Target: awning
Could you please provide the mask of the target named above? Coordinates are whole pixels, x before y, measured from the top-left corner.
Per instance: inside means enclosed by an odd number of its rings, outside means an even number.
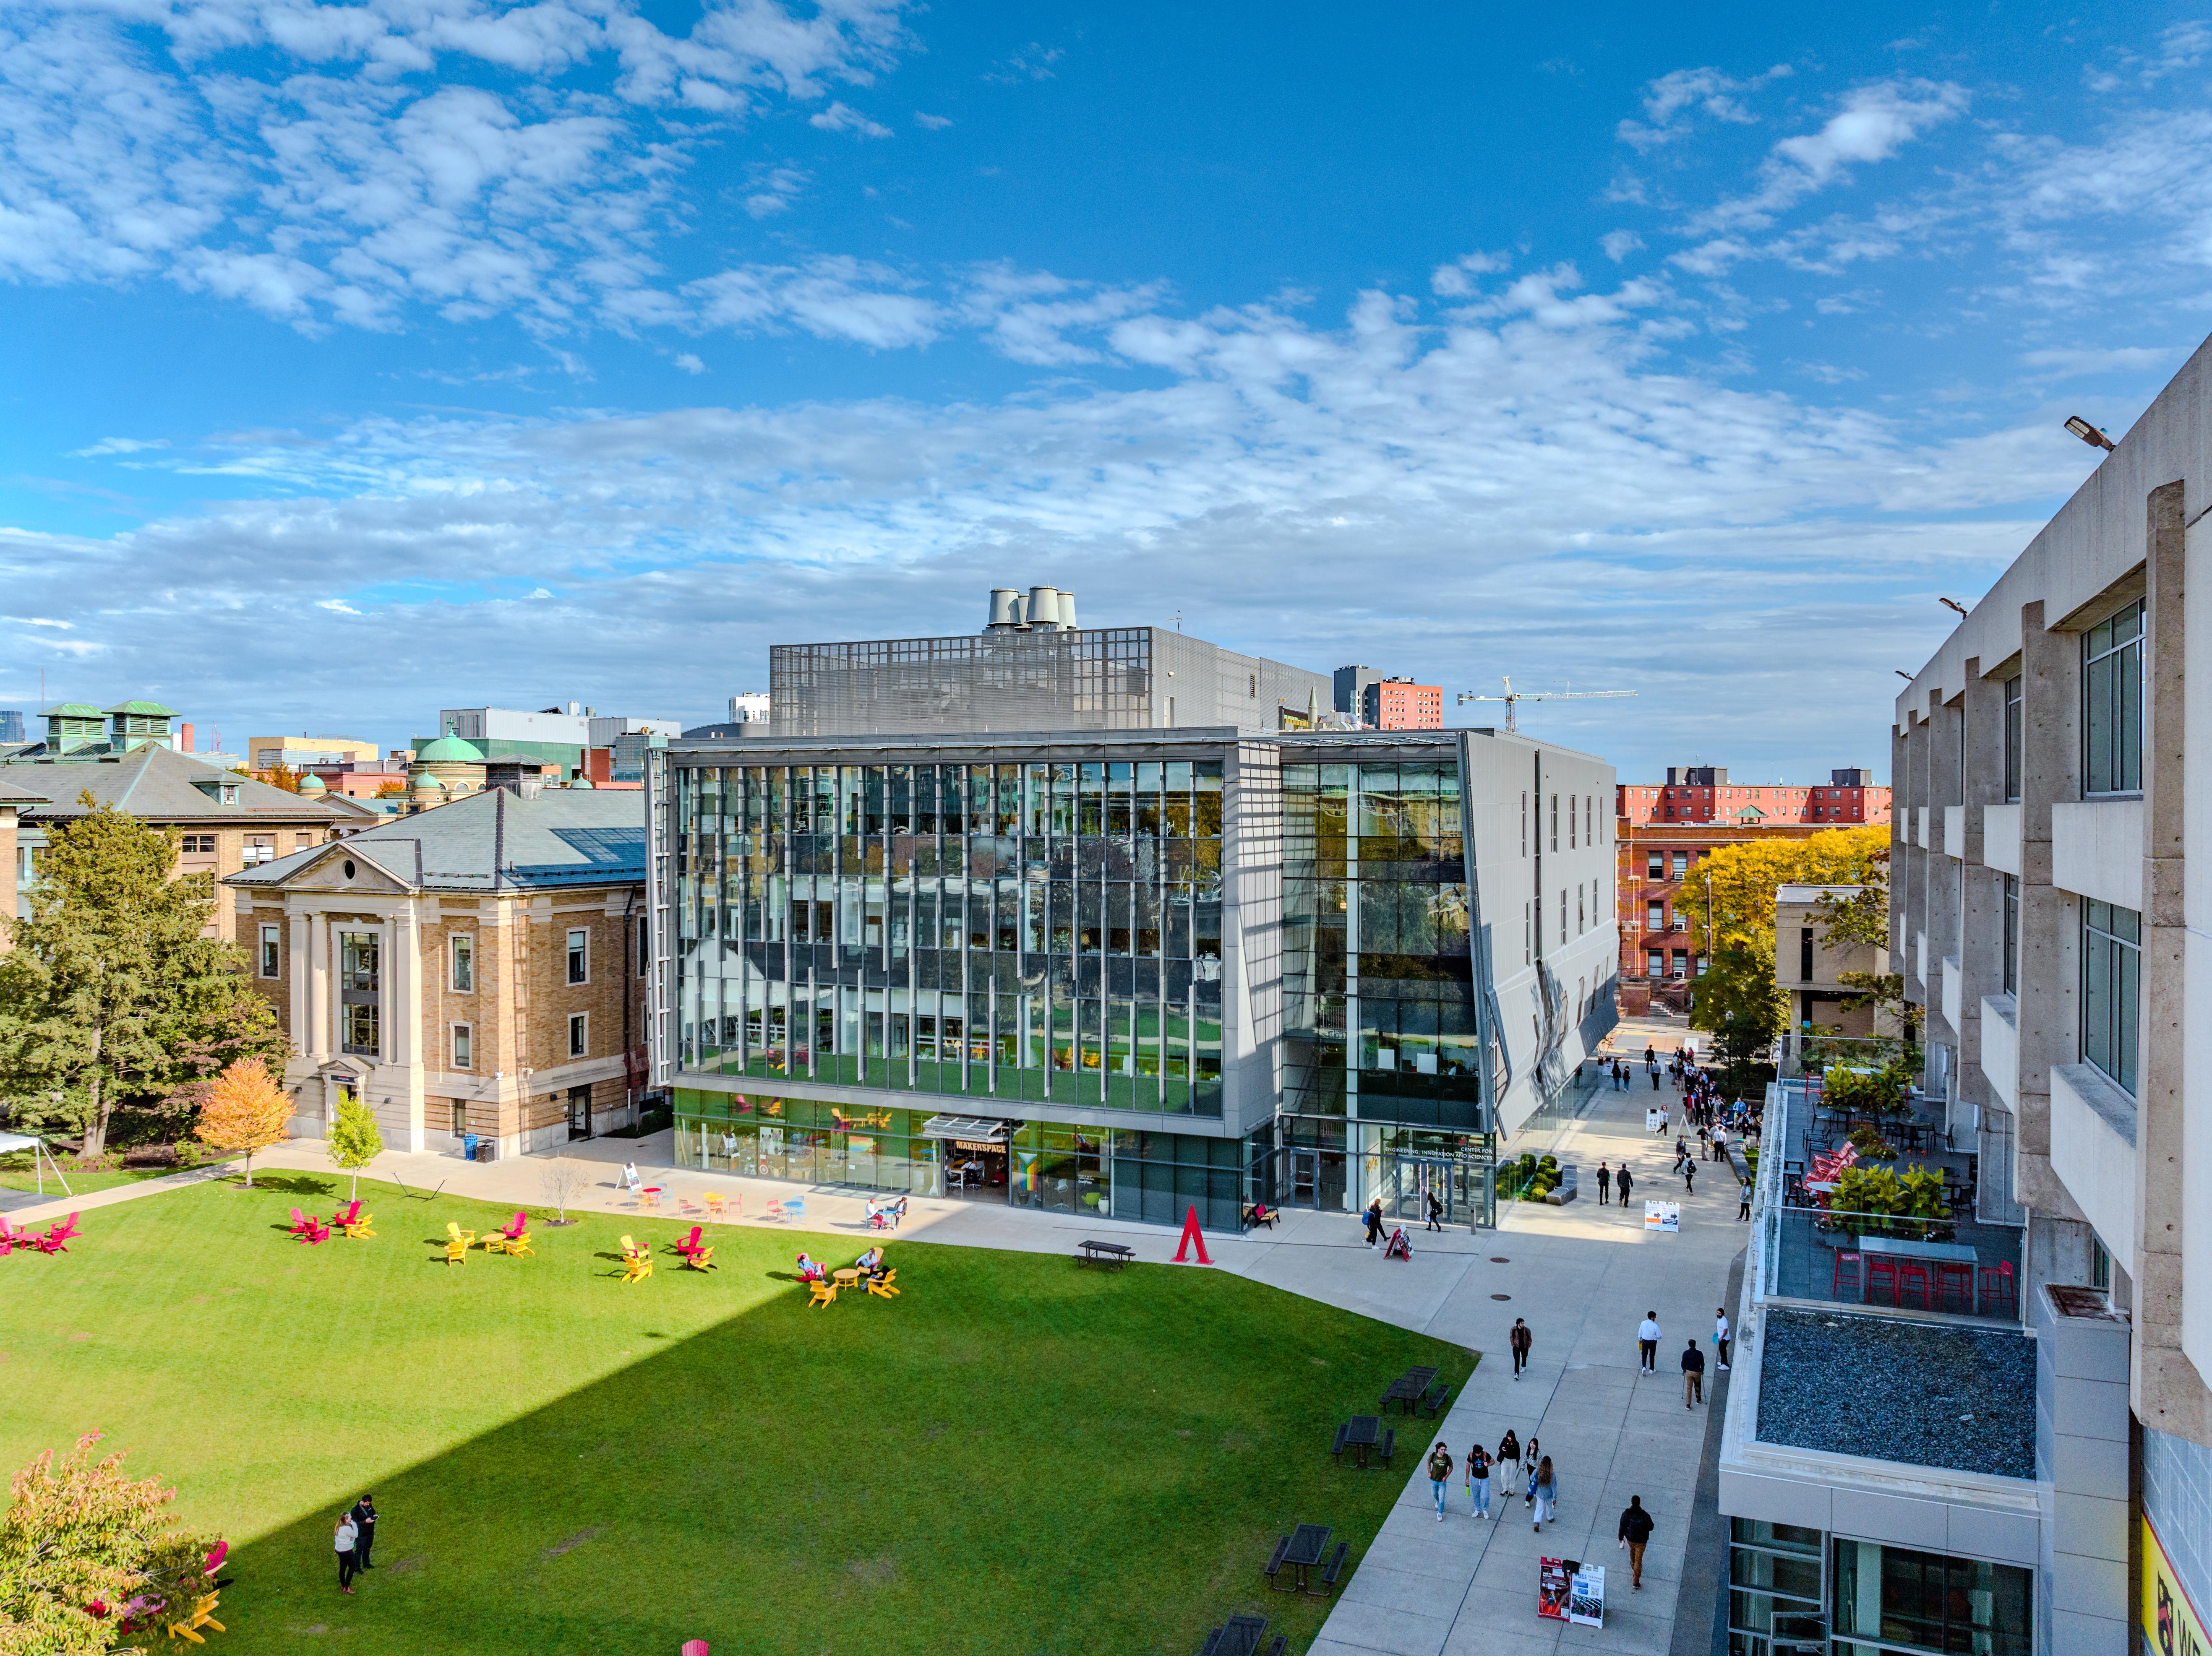
[[[43,1143],[39,1138],[11,1132],[0,1131],[0,1154],[12,1153],[16,1151],[40,1148]]]
[[[926,1137],[1003,1143],[1010,1139],[1014,1123],[1004,1119],[947,1115],[932,1117],[922,1127],[921,1135]]]

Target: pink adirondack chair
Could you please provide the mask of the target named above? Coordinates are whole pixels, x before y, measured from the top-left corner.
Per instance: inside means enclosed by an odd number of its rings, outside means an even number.
[[[520,1239],[526,1233],[528,1222],[526,1213],[519,1209],[509,1223],[495,1230],[492,1234],[507,1241],[513,1241]]]
[[[329,1228],[313,1217],[304,1215],[298,1208],[291,1210],[294,1222],[290,1233],[295,1239],[313,1245],[327,1239],[331,1233]]]
[[[695,1639],[685,1641],[682,1647],[681,1656],[709,1656],[709,1647],[707,1641]]]
[[[679,1255],[689,1256],[700,1252],[702,1227],[694,1224],[687,1238],[675,1244],[675,1250]]]
[[[37,1247],[41,1253],[48,1255],[68,1251],[66,1243],[77,1236],[76,1213],[72,1213],[66,1220],[54,1223],[46,1236],[30,1238],[30,1245]]]
[[[13,1227],[4,1216],[0,1216],[0,1257],[5,1257],[17,1247],[29,1247],[33,1245],[33,1234],[27,1230]]]
[[[328,1222],[331,1228],[342,1228],[358,1221],[361,1207],[361,1202],[356,1199],[338,1208]]]

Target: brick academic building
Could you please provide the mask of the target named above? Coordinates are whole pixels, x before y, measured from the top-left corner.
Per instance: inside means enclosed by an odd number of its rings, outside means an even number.
[[[1619,919],[1621,952],[1619,1010],[1624,1016],[1649,1011],[1654,1001],[1677,1010],[1687,1009],[1690,980],[1705,970],[1705,944],[1677,907],[1678,900],[1701,859],[1720,846],[1774,837],[1802,839],[1832,828],[1889,823],[1891,790],[1874,784],[1869,769],[1838,768],[1827,785],[1731,783],[1725,767],[1668,767],[1664,784],[1616,786]]]

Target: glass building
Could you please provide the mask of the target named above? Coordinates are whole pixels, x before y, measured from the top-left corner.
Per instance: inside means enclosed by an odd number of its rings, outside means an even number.
[[[1468,743],[1483,733],[1297,733],[1261,739],[1223,730],[678,742],[650,755],[655,1077],[674,1095],[678,1162],[708,1169],[1173,1222],[1194,1204],[1207,1225],[1233,1228],[1247,1202],[1356,1207],[1375,1195],[1411,1215],[1434,1192],[1455,1220],[1486,1219],[1499,1089],[1529,1088],[1535,1071],[1487,1028],[1468,851]]]

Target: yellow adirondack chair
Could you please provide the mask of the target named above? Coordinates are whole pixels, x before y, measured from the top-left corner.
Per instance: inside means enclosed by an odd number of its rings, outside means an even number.
[[[447,1228],[448,1239],[446,1245],[446,1259],[448,1264],[465,1262],[467,1248],[477,1240],[475,1232],[464,1232],[456,1222],[448,1222]]]
[[[370,1228],[374,1215],[362,1215],[342,1227],[344,1234],[350,1239],[362,1239],[373,1238],[376,1234]]]
[[[621,1247],[625,1265],[624,1284],[642,1280],[653,1273],[653,1263],[649,1250],[639,1248],[630,1236],[625,1235],[621,1238]]]
[[[501,1242],[501,1249],[509,1256],[516,1258],[534,1257],[534,1250],[531,1246],[527,1234],[503,1239]]]
[[[817,1280],[808,1284],[811,1295],[810,1307],[827,1306],[835,1302],[837,1295],[837,1288],[834,1283],[827,1280]]]
[[[703,1247],[694,1249],[682,1255],[684,1268],[703,1271],[712,1268],[712,1258],[714,1249],[711,1247]]]
[[[868,1279],[866,1285],[868,1295],[882,1297],[896,1297],[901,1291],[894,1285],[896,1271],[894,1268],[885,1271],[880,1279],[872,1277]]]
[[[219,1595],[212,1592],[196,1598],[188,1615],[168,1623],[167,1631],[172,1639],[180,1638],[197,1644],[204,1644],[205,1641],[196,1629],[209,1626],[218,1631],[227,1631],[223,1625],[214,1618],[213,1612],[216,1606]]]

